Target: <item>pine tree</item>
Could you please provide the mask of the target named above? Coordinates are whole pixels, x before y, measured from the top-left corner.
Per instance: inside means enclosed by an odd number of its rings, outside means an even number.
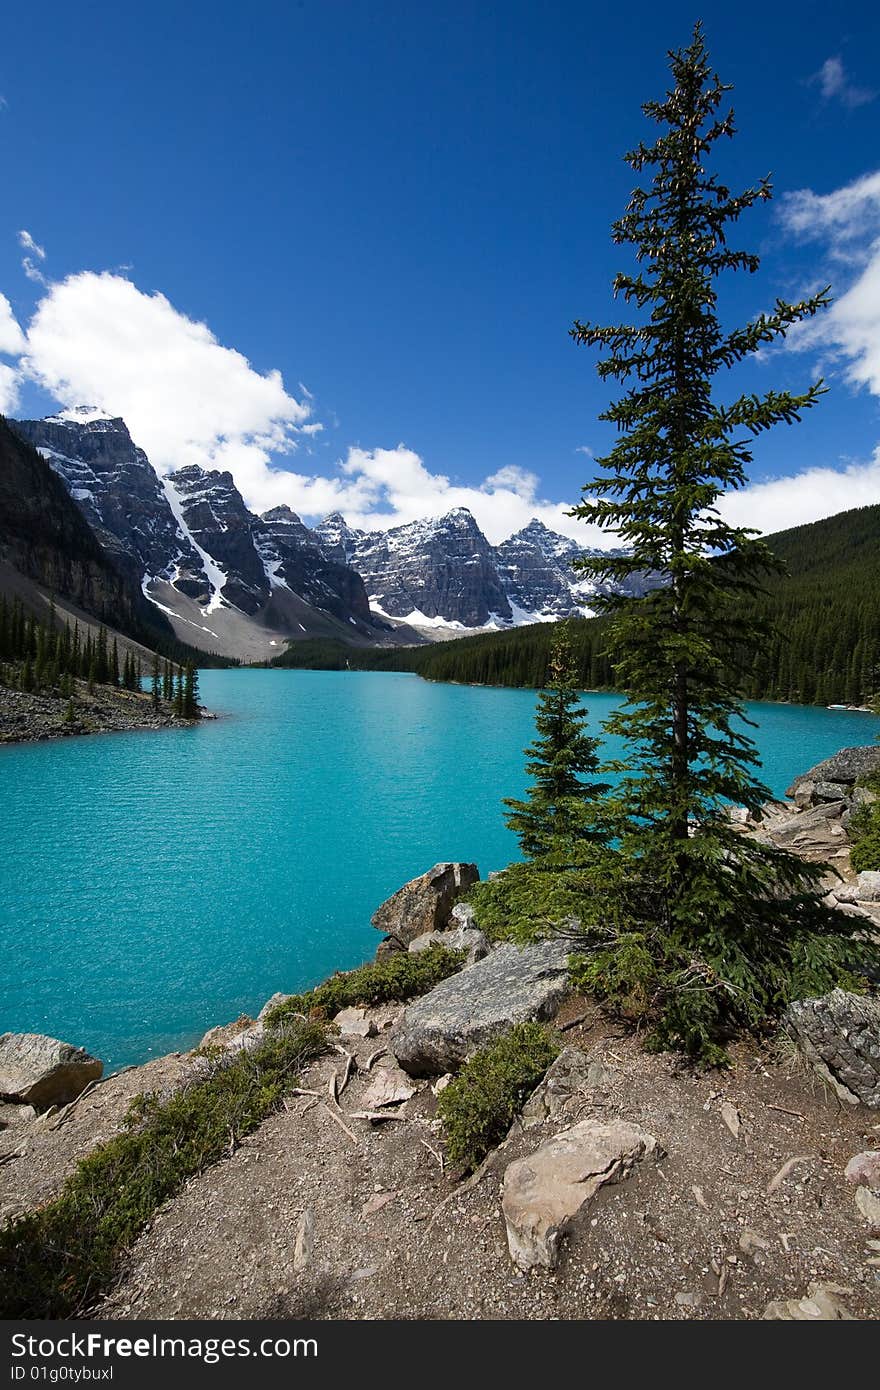
[[[188,662],[186,667],[184,691],[182,705],[182,713],[186,719],[198,719],[200,714],[199,707],[198,675],[193,662]]]
[[[615,425],[620,437],[572,514],[612,531],[625,552],[588,557],[581,564],[595,579],[617,581],[648,571],[664,574],[668,582],[641,599],[613,598],[606,605],[614,615],[609,639],[616,681],[628,700],[605,728],[625,740],[630,752],[620,792],[623,821],[617,918],[604,946],[585,958],[583,982],[631,1003],[637,994],[658,1011],[658,1041],[720,1060],[717,1038],[730,1022],[757,1027],[795,992],[823,992],[864,956],[843,916],[821,906],[820,868],[738,833],[725,811],[731,801],[757,813],[769,794],[756,777],[757,753],[746,733],[740,695],[746,665],[770,633],[755,605],[765,577],[779,568],[757,533],[726,524],[716,506],[721,494],[744,485],[751,456],[749,437],[796,419],[823,394],[821,381],[799,394],[771,391],[720,404],[713,397],[714,379],[828,304],[827,290],[793,305],[782,301],[741,328],[723,331],[716,308],[716,280],[724,271],[757,271],[758,256],[732,247],[727,236],[744,211],[772,196],[766,179],[736,196],[707,168],[716,142],[734,134],[733,112],[718,114],[728,88],[712,73],[699,24],[689,47],[669,55],[674,84],[662,100],[642,109],[662,130],[653,145],[641,144],[626,157],[635,172],[653,171],[649,187],[636,189],[612,233],[616,245],[633,245],[639,270],[616,275],[613,288],[643,321],[602,327],[576,321],[572,337],[604,351],[599,377],[631,384],[601,417]]]
[[[598,742],[586,733],[587,710],[582,707],[576,682],[574,659],[567,633],[562,629],[557,631],[551,652],[547,685],[539,698],[535,720],[537,739],[525,751],[528,760],[526,770],[532,781],[525,800],[505,799],[507,826],[517,835],[524,855],[531,860],[550,854],[570,857],[576,846],[589,841],[604,843],[608,835],[591,813],[596,803],[609,789],[608,784],[583,780],[599,772]]]
[[[155,709],[159,708],[161,696],[161,688],[160,665],[158,653],[154,653],[153,659],[151,683],[152,697],[152,702]]]

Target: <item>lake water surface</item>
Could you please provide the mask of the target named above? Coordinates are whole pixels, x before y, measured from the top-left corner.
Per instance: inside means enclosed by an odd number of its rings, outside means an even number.
[[[531,740],[535,692],[429,684],[412,675],[248,670],[203,672],[202,699],[225,717],[188,730],[106,735],[0,749],[0,1031],[40,1031],[84,1046],[112,1068],[192,1045],[207,1027],[256,1010],[275,990],[296,991],[372,956],[379,939],[368,919],[380,900],[440,859],[474,860],[484,875],[515,858],[518,846],[503,824],[501,798],[524,790],[522,747]],[[751,706],[766,784],[780,795],[795,774],[844,746],[872,741],[878,721],[870,715],[764,704]],[[594,728],[616,703],[611,695],[587,698]]]

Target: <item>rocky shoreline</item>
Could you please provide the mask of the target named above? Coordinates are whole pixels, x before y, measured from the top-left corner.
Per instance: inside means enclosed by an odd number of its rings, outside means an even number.
[[[69,703],[67,698],[49,694],[25,692],[0,685],[0,744],[26,743],[90,734],[193,726],[198,721],[186,720],[169,712],[166,706],[156,711],[149,693],[129,691],[98,685],[90,695],[85,681],[76,681],[71,712],[72,718],[68,717]],[[217,716],[203,714],[203,719]]]
[[[155,1214],[129,1251],[114,1287],[89,1311],[109,1318],[467,1318],[868,1320],[880,1316],[880,999],[840,991],[793,1006],[776,1041],[737,1045],[729,1072],[697,1072],[669,1054],[654,1055],[568,983],[565,946],[549,941],[522,948],[487,940],[459,893],[478,878],[476,865],[441,863],[400,889],[372,917],[383,936],[375,969],[440,946],[460,952],[458,970],[413,999],[314,1012],[327,1027],[326,1050],[305,1067],[282,1105],[224,1157],[194,1174]],[[5,1034],[0,1045],[0,1222],[50,1202],[84,1156],[124,1131],[132,1099],[150,1093],[164,1102],[271,1043],[282,1009],[308,1010],[309,996],[274,995],[256,1017],[212,1028],[192,1053],[174,1054],[100,1080],[100,1062],[55,1040]],[[467,1057],[518,1022],[541,1020],[557,1043],[558,1056],[522,1106],[507,1135],[469,1179],[449,1167],[437,1101]],[[864,795],[856,781],[880,766],[880,749],[845,750],[794,782],[790,798],[741,828],[835,865],[828,892],[872,934],[880,932],[880,876],[851,873],[847,819]]]

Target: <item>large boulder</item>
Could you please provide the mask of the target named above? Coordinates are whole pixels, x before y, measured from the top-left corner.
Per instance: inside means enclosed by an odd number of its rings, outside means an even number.
[[[772,841],[782,847],[809,859],[824,860],[849,844],[841,818],[846,808],[844,799],[819,804],[780,823],[774,823],[767,832]]]
[[[406,950],[411,940],[434,931],[443,931],[448,926],[456,897],[479,880],[479,872],[475,864],[456,862],[437,863],[427,872],[408,882],[378,908],[371,919],[374,927],[386,934],[385,948]]]
[[[101,1078],[104,1064],[83,1049],[45,1035],[3,1033],[0,1037],[0,1097],[41,1110],[56,1105],[63,1105],[75,1100],[90,1083]]]
[[[588,1118],[543,1143],[535,1153],[510,1163],[504,1175],[502,1206],[510,1255],[516,1265],[525,1272],[536,1266],[554,1268],[559,1258],[559,1242],[572,1220],[603,1184],[619,1182],[628,1176],[636,1162],[657,1152],[657,1139],[637,1126],[620,1120],[604,1123]]]
[[[389,1045],[403,1068],[413,1075],[436,1075],[457,1069],[480,1045],[520,1022],[548,1019],[568,992],[568,958],[571,947],[562,941],[547,941],[520,949],[514,945],[502,945],[480,961],[444,981],[406,1008],[392,1031]]]
[[[880,771],[880,746],[870,745],[845,748],[799,776],[785,794],[797,800],[799,787],[803,784],[839,784],[842,794],[845,789],[851,789],[857,780]],[[823,791],[823,799],[829,799],[827,786]],[[811,789],[811,795],[815,794],[815,789]]]
[[[841,1099],[850,1104],[862,1104],[880,1110],[880,1000],[836,989],[825,996],[798,1001],[790,1006],[785,1017],[785,1026],[815,1070],[831,1085]]]

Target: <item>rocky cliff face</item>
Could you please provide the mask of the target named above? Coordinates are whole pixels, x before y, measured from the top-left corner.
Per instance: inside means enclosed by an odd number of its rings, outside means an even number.
[[[187,466],[160,480],[144,452],[135,445],[124,422],[89,408],[77,408],[45,419],[13,422],[17,434],[35,446],[66,487],[99,544],[129,580],[159,610],[175,612],[175,591],[210,616],[225,608],[297,636],[310,632],[309,609],[328,615],[367,638],[377,632],[362,580],[345,564],[345,546],[331,554],[289,508],[278,508],[261,518],[248,511],[230,473]],[[192,639],[201,632],[222,639],[189,616],[183,636]],[[291,605],[290,596],[303,602]]]
[[[51,592],[67,598],[95,616],[128,628],[134,622],[139,597],[102,547],[79,508],[74,504],[61,480],[53,472],[41,455],[0,419],[0,561]]]
[[[209,556],[221,573],[214,576],[215,592],[218,588],[224,601],[249,615],[256,615],[269,599],[271,588],[264,564],[254,545],[253,530],[255,518],[247,508],[229,472],[208,471],[191,464],[170,474],[168,480],[179,501],[180,514],[189,536],[205,557]]]
[[[372,617],[363,579],[346,562],[344,548],[327,548],[321,544],[317,535],[287,506],[270,509],[255,521],[252,530],[254,542],[270,584],[275,587],[284,585],[314,606],[332,614],[341,620],[371,627]]]
[[[327,555],[346,561],[361,574],[375,610],[419,625],[448,624],[471,628],[493,625],[500,627],[590,614],[592,600],[604,587],[574,569],[573,562],[587,551],[571,539],[552,531],[537,519],[495,548],[490,545],[470,512],[460,507],[437,520],[420,521],[384,532],[367,533],[350,528],[338,512],[325,519],[314,531]],[[652,584],[649,576],[631,579],[626,592],[641,594]]]
[[[459,623],[466,627],[481,627],[493,618],[500,623],[512,620],[513,614],[496,567],[493,551],[469,510],[459,507],[438,520],[419,521],[384,532],[366,534],[353,532],[331,519],[349,556],[350,563],[362,577],[374,608],[390,616],[416,622],[425,619]]]
[[[206,602],[210,591],[201,558],[181,529],[162,485],[144,452],[136,447],[123,420],[84,407],[41,420],[14,421],[14,430],[36,447],[65,484],[101,545],[130,580],[141,586],[154,576],[169,579],[190,596]]]

